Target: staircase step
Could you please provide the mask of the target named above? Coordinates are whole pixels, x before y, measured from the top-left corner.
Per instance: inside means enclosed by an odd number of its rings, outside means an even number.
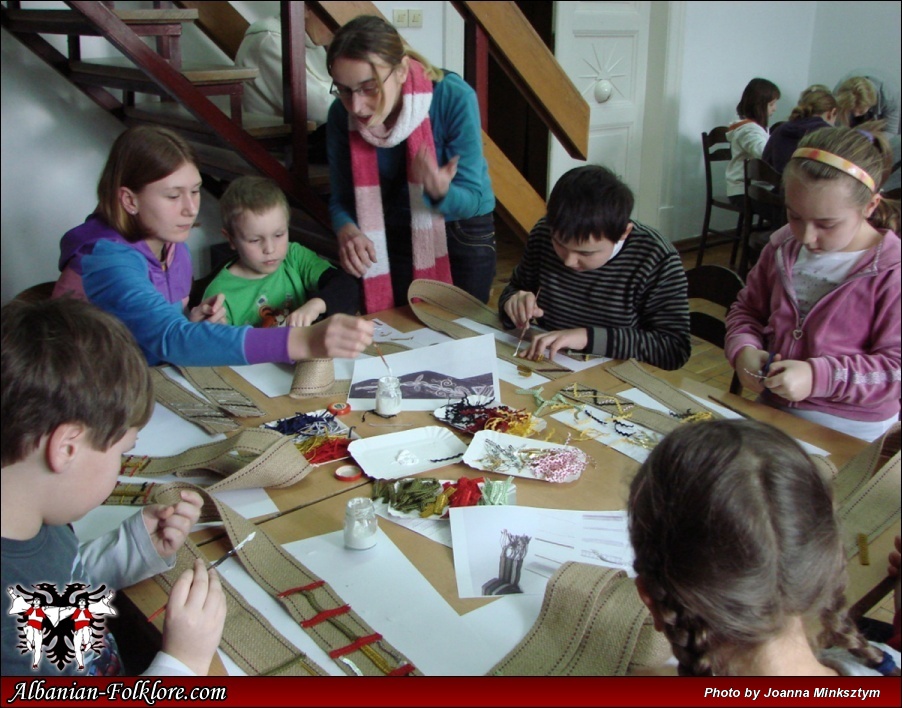
[[[31,32],[35,33],[98,36],[102,34],[79,13],[73,10],[39,10],[7,9],[5,13],[8,20],[8,30],[16,32]],[[193,23],[199,16],[197,9],[144,9],[142,10],[114,10],[115,14],[138,34],[145,36],[180,34],[182,23]]]
[[[199,134],[216,135],[207,124],[198,121],[183,105],[172,102],[146,101],[137,103],[134,107],[124,107],[124,113],[129,122],[153,123],[184,131]],[[271,140],[283,138],[287,142],[291,138],[292,126],[284,123],[281,117],[242,111],[242,128],[251,135],[259,140]]]
[[[258,171],[232,150],[201,143],[191,142],[204,168],[202,171],[224,181],[230,181],[240,176],[247,175],[259,175]],[[309,181],[310,187],[321,193],[327,191],[329,187],[329,174],[327,165],[312,164],[308,166]]]
[[[138,92],[165,95],[165,91],[158,86],[152,79],[125,57],[99,60],[70,62],[71,78],[74,82],[129,90]],[[230,85],[240,84],[257,78],[259,71],[255,68],[237,67],[233,65],[191,64],[182,66],[180,73],[197,87],[221,87],[225,93]]]

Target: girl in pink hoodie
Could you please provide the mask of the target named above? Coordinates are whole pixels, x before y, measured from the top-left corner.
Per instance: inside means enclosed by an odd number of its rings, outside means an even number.
[[[774,233],[727,317],[726,355],[746,388],[761,394],[761,401],[823,425],[871,441],[898,419],[900,408],[900,241],[897,235],[899,204],[883,200],[879,189],[891,171],[891,151],[875,124],[856,128],[824,128],[809,134],[801,142],[783,173],[788,225]]]

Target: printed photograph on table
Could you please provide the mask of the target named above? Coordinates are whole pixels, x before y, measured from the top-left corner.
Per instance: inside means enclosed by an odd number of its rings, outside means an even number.
[[[450,515],[455,574],[460,598],[470,598],[510,594],[543,594],[548,580],[565,561],[575,561],[618,568],[631,573],[632,550],[629,544],[625,512],[596,512],[548,509],[514,506],[478,506],[451,509]]]
[[[462,340],[439,344],[426,348],[384,355],[386,357],[356,361],[348,401],[355,410],[374,410],[379,382],[389,374],[400,381],[402,411],[420,410],[431,411],[443,402],[448,402],[470,396],[496,397],[500,391],[498,380],[495,345],[492,336],[485,335]]]

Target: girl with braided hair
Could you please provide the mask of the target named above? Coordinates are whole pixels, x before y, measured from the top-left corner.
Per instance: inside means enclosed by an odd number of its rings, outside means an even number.
[[[639,594],[654,618],[655,627],[669,638],[681,675],[898,675],[899,652],[866,641],[844,612],[846,577],[845,556],[828,482],[796,442],[768,424],[746,420],[722,420],[681,426],[657,445],[630,485],[629,524]],[[816,637],[808,633],[818,619],[822,628]]]

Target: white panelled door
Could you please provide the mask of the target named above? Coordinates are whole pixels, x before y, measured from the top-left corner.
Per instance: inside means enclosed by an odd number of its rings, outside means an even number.
[[[639,195],[642,133],[645,99],[651,2],[565,2],[555,2],[555,51],[557,60],[590,106],[590,129],[588,162],[602,164],[611,169],[630,185],[635,194]],[[571,158],[552,135],[549,168],[549,190],[565,171],[585,163]]]

